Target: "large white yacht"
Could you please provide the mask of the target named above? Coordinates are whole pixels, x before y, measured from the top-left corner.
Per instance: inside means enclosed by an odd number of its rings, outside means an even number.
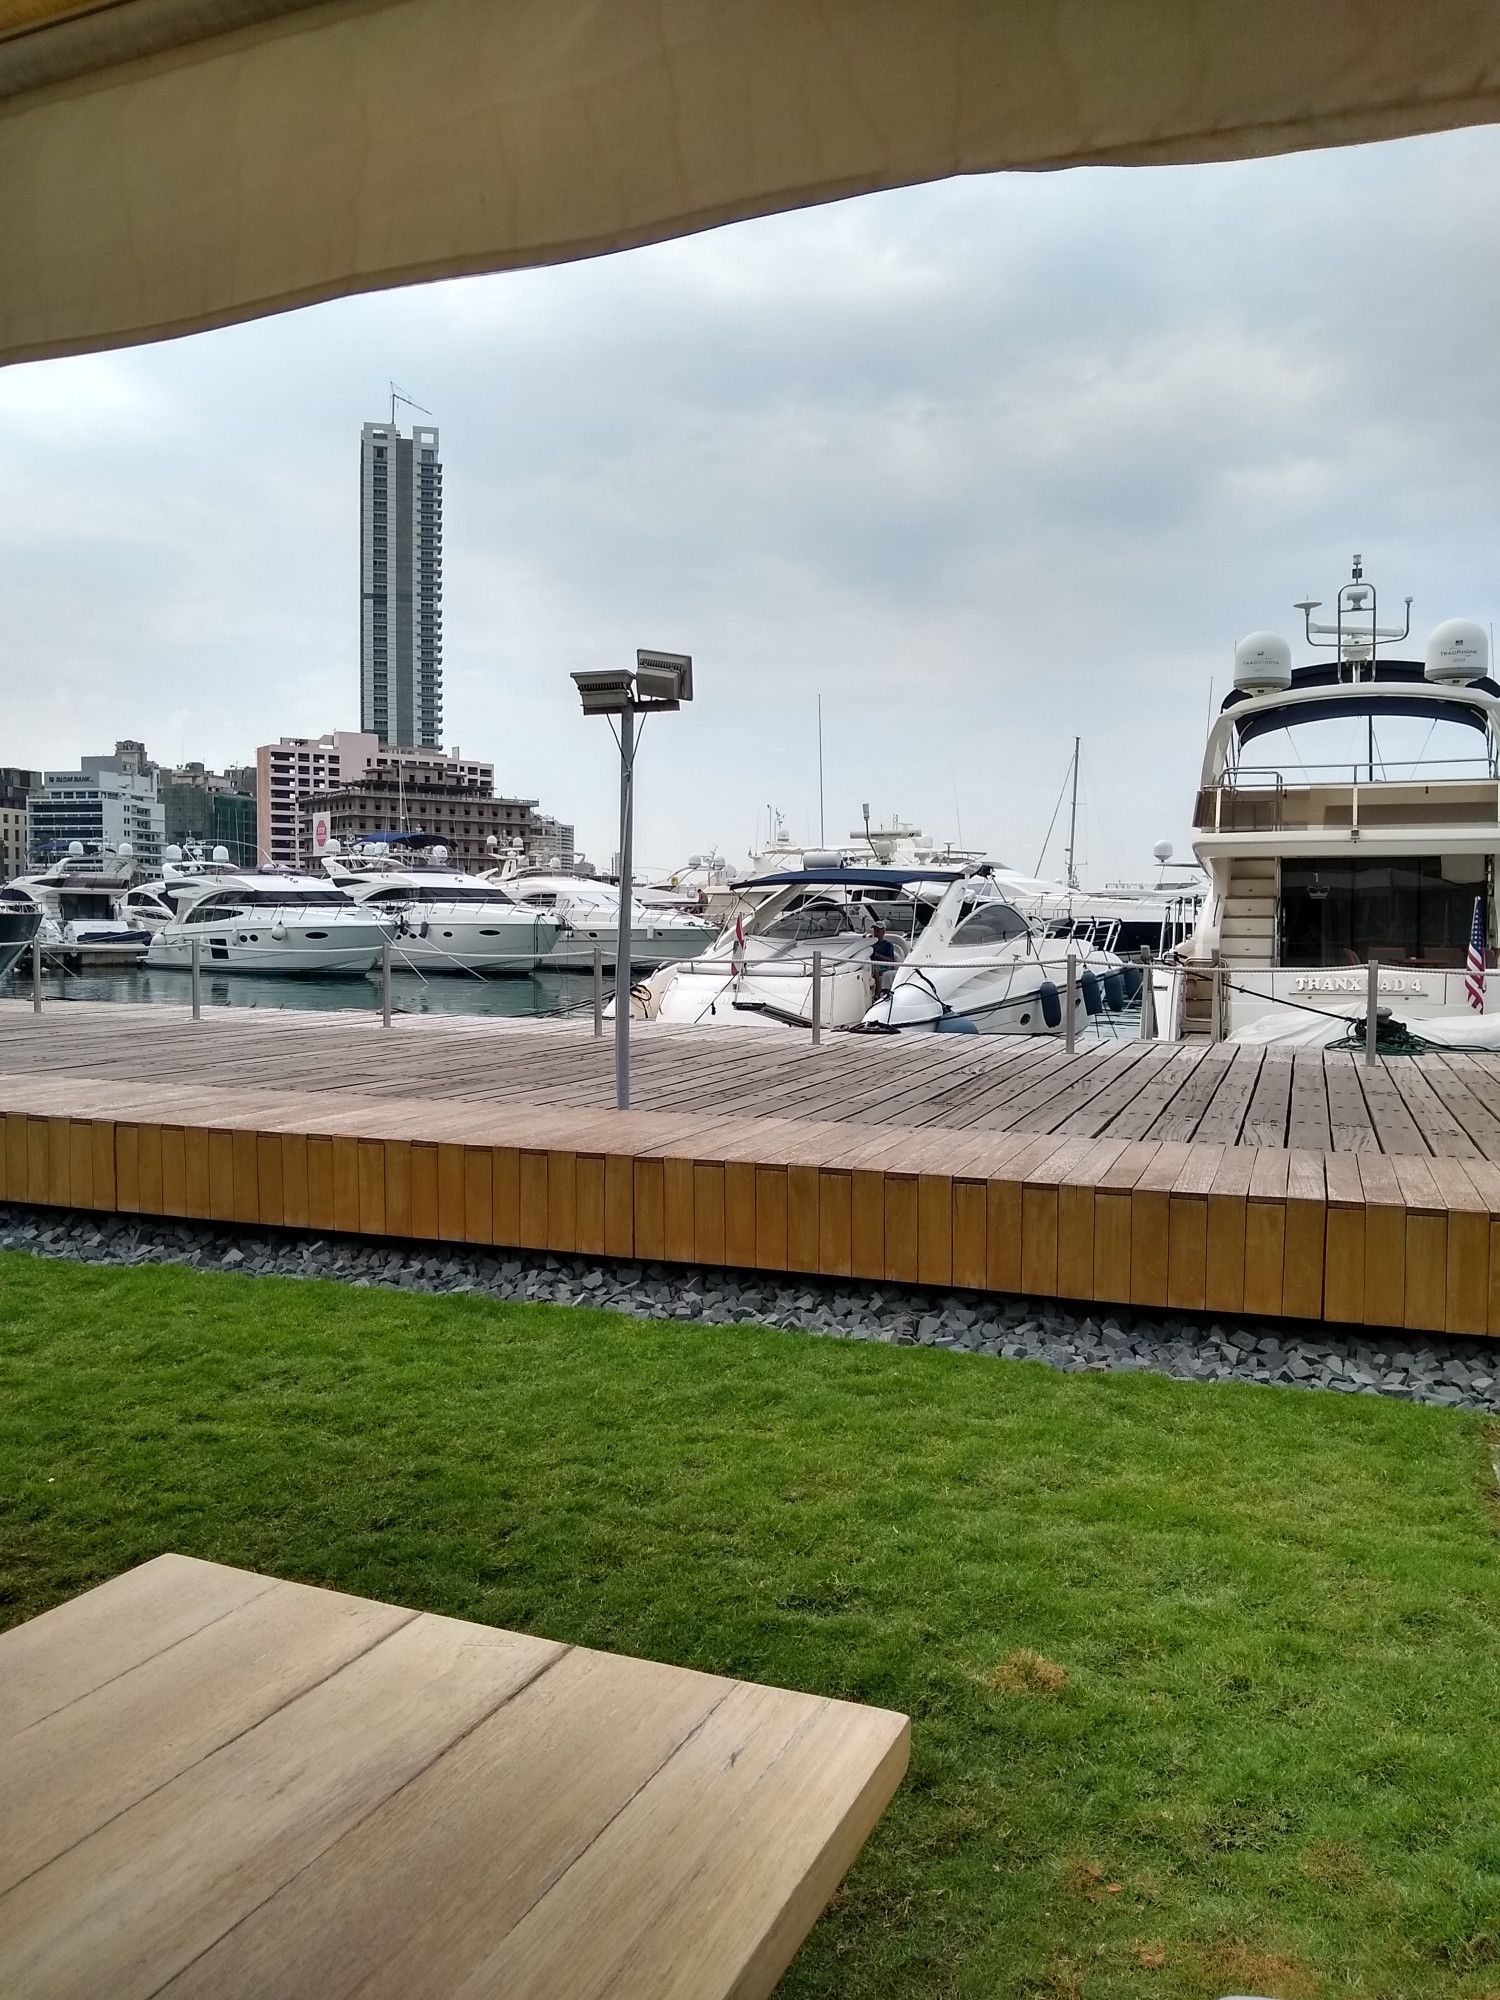
[[[1090,1018],[1121,1014],[1140,983],[1138,967],[1130,982],[1118,956],[1096,943],[1088,920],[1066,931],[1021,911],[996,872],[983,865],[952,883],[896,968],[887,992],[875,999],[865,1016],[866,1027],[1014,1035],[1057,1034],[1064,1024],[1069,956],[1075,964],[1075,1028]]]
[[[374,969],[391,928],[388,921],[359,906],[346,890],[325,879],[269,871],[212,873],[197,878],[196,894],[186,881],[175,885],[175,914],[152,934],[145,962],[150,969],[190,969],[194,942],[198,942],[201,965],[205,970],[265,975],[336,976],[362,975]]]
[[[45,956],[71,969],[87,966],[139,965],[150,941],[149,932],[122,913],[121,902],[137,873],[133,844],[123,840],[117,848],[89,853],[82,841],[76,839],[42,872],[16,878],[11,886],[34,900],[41,912],[40,932]]]
[[[620,913],[618,888],[614,883],[594,876],[527,868],[514,856],[479,879],[498,883],[506,894],[533,914],[550,915],[558,924],[558,932],[543,963],[547,970],[590,971],[598,948],[604,969],[614,971]],[[708,949],[717,934],[717,926],[703,918],[673,909],[647,906],[632,896],[630,907],[630,945],[632,974],[651,971],[667,962],[689,958]]]
[[[1494,966],[1494,869],[1500,850],[1500,689],[1491,678],[1484,627],[1459,618],[1436,626],[1419,661],[1393,654],[1410,632],[1410,598],[1400,627],[1379,622],[1377,595],[1356,556],[1352,578],[1339,589],[1332,619],[1315,620],[1316,600],[1300,602],[1308,645],[1332,656],[1294,669],[1288,642],[1272,632],[1254,633],[1236,648],[1234,685],[1210,731],[1196,800],[1194,846],[1209,883],[1199,922],[1163,989],[1159,1011],[1167,1035],[1205,1031],[1217,983],[1221,1026],[1232,1038],[1264,1039],[1342,1034],[1339,1018],[1366,1013],[1369,963],[1376,961],[1379,1004],[1416,1027],[1446,1018],[1470,1041],[1490,1000],[1483,980],[1469,981],[1465,964],[1475,939],[1484,966]]]
[[[908,866],[885,868],[811,865],[752,879],[745,886],[762,897],[755,907],[726,928],[709,948],[695,959],[666,965],[634,989],[634,1011],[643,1018],[705,1025],[810,1024],[813,1010],[813,952],[820,953],[820,1019],[829,1028],[861,1024],[878,996],[877,970],[872,955],[877,925],[885,928],[898,956],[908,951],[961,871]]]
[[[326,875],[361,905],[377,913],[392,925],[393,959],[398,967],[420,972],[490,976],[528,974],[550,959],[562,929],[561,919],[547,910],[522,906],[498,884],[450,867],[448,849],[421,836],[398,836],[345,852],[332,842],[322,864]]]

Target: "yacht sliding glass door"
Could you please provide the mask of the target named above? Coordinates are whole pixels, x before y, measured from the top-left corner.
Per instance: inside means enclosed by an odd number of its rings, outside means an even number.
[[[1281,861],[1279,963],[1290,968],[1364,964],[1374,957],[1385,963],[1461,968],[1466,957],[1476,897],[1489,909],[1488,865],[1483,857],[1430,857],[1401,860]]]

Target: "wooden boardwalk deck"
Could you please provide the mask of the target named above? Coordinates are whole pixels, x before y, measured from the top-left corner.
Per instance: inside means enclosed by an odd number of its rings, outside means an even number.
[[[404,1017],[388,1032],[371,1016],[218,1009],[194,1024],[185,1010],[67,1003],[36,1017],[24,1004],[0,1003],[0,1195],[11,1199],[167,1215],[957,1286],[1232,1314],[1297,1316],[1455,1332],[1500,1333],[1500,1059],[1481,1056],[1394,1058],[1370,1069],[1353,1056],[1127,1042],[1066,1052],[1051,1040],[828,1038],[821,1047],[778,1030],[637,1030],[632,1112],[612,1111],[612,1049],[582,1025]]]

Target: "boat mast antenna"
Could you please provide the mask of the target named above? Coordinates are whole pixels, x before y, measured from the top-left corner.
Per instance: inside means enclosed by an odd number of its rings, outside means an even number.
[[[1080,737],[1075,734],[1071,774],[1071,796],[1069,834],[1066,852],[1066,885],[1071,890],[1078,890],[1079,884],[1075,868],[1075,857],[1079,764]]]
[[[1320,600],[1303,599],[1294,606],[1303,613],[1308,646],[1336,649],[1337,674],[1341,680],[1348,665],[1352,681],[1375,676],[1378,646],[1381,641],[1403,641],[1409,634],[1412,597],[1406,596],[1403,627],[1381,627],[1378,622],[1378,594],[1374,585],[1365,581],[1362,554],[1354,554],[1351,580],[1339,588],[1336,623],[1314,623],[1311,613],[1320,607]]]
[[[820,692],[817,697],[818,796],[819,800],[819,847],[826,847],[824,784],[823,727],[822,696]]]

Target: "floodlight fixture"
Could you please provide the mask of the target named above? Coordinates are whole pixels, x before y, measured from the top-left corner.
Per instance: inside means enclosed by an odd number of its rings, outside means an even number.
[[[571,675],[577,689],[584,714],[624,714],[632,705],[633,678],[629,671],[623,670],[578,671]]]
[[[692,700],[692,657],[650,649],[638,649],[635,680],[637,700],[643,703],[679,705]]]

